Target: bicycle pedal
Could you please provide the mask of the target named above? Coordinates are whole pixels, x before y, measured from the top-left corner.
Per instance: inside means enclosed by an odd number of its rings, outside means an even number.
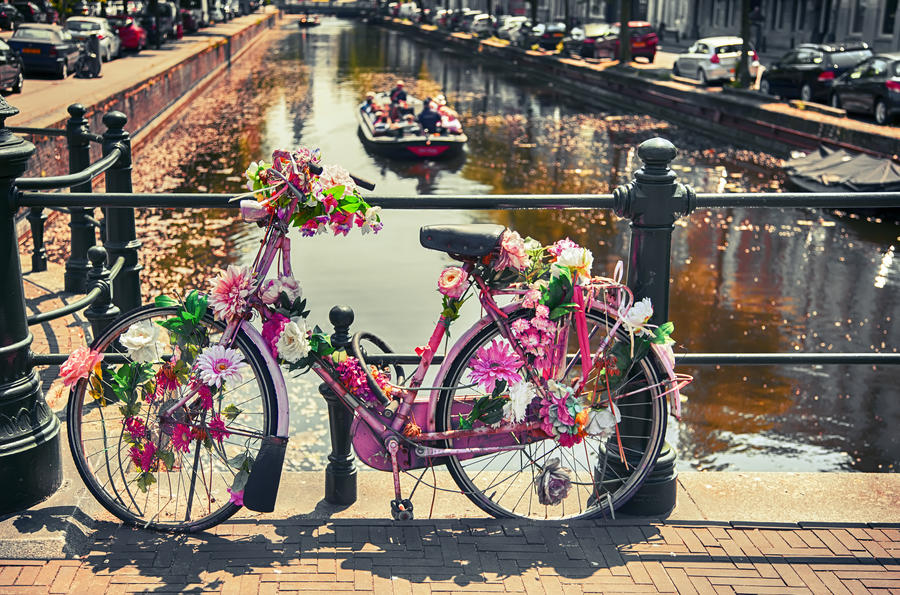
[[[395,499],[391,501],[391,513],[394,520],[403,521],[413,520],[414,516],[413,511],[413,503],[408,499],[403,499],[399,500]]]

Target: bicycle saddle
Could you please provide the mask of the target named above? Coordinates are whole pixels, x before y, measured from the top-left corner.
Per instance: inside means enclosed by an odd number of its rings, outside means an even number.
[[[457,225],[433,225],[420,228],[420,242],[423,247],[430,249],[446,252],[452,255],[472,257],[481,257],[489,254],[498,246],[501,236],[505,230],[505,226],[492,224],[461,224]]]

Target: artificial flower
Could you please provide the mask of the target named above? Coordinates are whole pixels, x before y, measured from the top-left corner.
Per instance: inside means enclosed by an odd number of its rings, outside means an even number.
[[[561,252],[566,249],[573,248],[577,249],[581,247],[580,246],[568,238],[567,238],[556,241],[553,245],[548,247],[547,251],[554,259],[558,259]]]
[[[588,435],[597,436],[604,440],[614,432],[617,423],[621,422],[621,415],[618,407],[613,400],[610,407],[597,410],[592,408],[590,415],[589,420],[584,430]]]
[[[201,384],[197,391],[197,394],[200,400],[200,406],[204,411],[209,410],[213,407],[212,391],[208,384]]]
[[[124,426],[125,430],[136,441],[144,437],[146,430],[145,424],[142,419],[134,417],[127,417],[124,421]]]
[[[219,442],[230,436],[230,432],[228,432],[224,422],[218,414],[215,414],[208,424],[209,433],[212,438]]]
[[[525,249],[524,241],[517,232],[507,229],[502,233],[500,244],[500,252],[493,268],[499,272],[507,268],[511,268],[522,271],[530,266],[530,259]]]
[[[310,345],[308,335],[308,331],[305,320],[301,317],[293,317],[290,321],[285,324],[276,344],[278,354],[281,358],[290,363],[294,363],[307,356],[310,350]]]
[[[130,458],[134,464],[144,472],[150,471],[156,451],[155,443],[147,442],[140,445],[132,446],[129,451]]]
[[[262,302],[267,305],[275,304],[278,300],[281,293],[285,293],[292,304],[298,298],[302,296],[302,290],[298,282],[292,276],[280,276],[276,279],[268,279],[261,285],[259,294]]]
[[[535,396],[536,392],[533,386],[529,382],[521,381],[510,386],[509,391],[509,400],[504,406],[503,414],[505,419],[515,423],[520,422],[525,420],[527,408]]]
[[[459,299],[463,294],[468,286],[468,275],[459,267],[447,267],[441,272],[438,282],[438,291],[447,297],[453,299]]]
[[[243,266],[229,265],[221,275],[213,280],[213,288],[209,296],[208,302],[216,318],[227,322],[243,314],[247,305],[247,299],[253,289],[252,280],[252,271],[247,267]]]
[[[561,467],[560,462],[558,458],[551,458],[545,465],[535,480],[535,487],[537,494],[539,503],[546,506],[551,506],[559,504],[568,494],[571,487],[571,470]]]
[[[179,423],[174,428],[172,436],[172,446],[174,451],[188,453],[190,446],[190,444],[194,437],[190,426]]]
[[[378,206],[370,207],[365,211],[361,227],[361,231],[364,235],[370,232],[378,234],[377,233],[384,227],[380,220],[380,212],[382,208]]]
[[[242,378],[242,372],[245,366],[243,355],[237,350],[220,345],[214,345],[205,349],[196,359],[201,381],[211,386],[220,387],[226,382],[233,381],[240,382]]]
[[[149,320],[144,320],[130,326],[128,330],[119,337],[119,343],[126,349],[129,358],[138,363],[156,362],[160,357],[160,353],[163,347],[159,341],[160,327]]]
[[[73,387],[81,378],[87,378],[91,372],[103,358],[103,354],[85,347],[80,347],[75,350],[60,367],[60,375],[66,387]]]
[[[277,344],[285,326],[290,321],[287,317],[278,313],[272,313],[269,319],[263,325],[262,332],[262,336],[269,348],[272,355],[278,358],[278,349]]]
[[[234,491],[227,487],[226,490],[230,495],[229,502],[234,504],[238,506],[243,506],[244,490]]]
[[[177,390],[180,385],[177,378],[174,367],[174,362],[170,361],[163,364],[157,373],[155,378],[156,382],[156,386],[155,391],[146,395],[146,401],[153,402],[156,398],[160,398],[164,396],[166,392]]]
[[[649,335],[652,333],[645,327],[653,313],[653,309],[650,298],[644,298],[639,302],[635,302],[626,312],[620,312],[625,327],[632,332],[639,334],[645,334]]]
[[[593,259],[592,253],[587,249],[575,246],[563,248],[559,253],[556,260],[556,265],[569,268],[574,273],[576,284],[584,284],[590,282]]]
[[[493,393],[497,380],[503,380],[509,385],[522,381],[517,371],[524,363],[518,355],[512,350],[508,344],[494,340],[491,344],[479,350],[469,363],[470,367],[469,374],[470,378],[479,384],[486,392]]]
[[[338,186],[345,186],[345,195],[356,191],[356,184],[353,180],[348,171],[338,165],[325,165],[322,172],[319,176],[319,179],[326,188],[330,188]]]

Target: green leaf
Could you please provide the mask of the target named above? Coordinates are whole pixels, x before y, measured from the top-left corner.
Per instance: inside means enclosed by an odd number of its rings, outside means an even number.
[[[246,459],[250,456],[248,450],[239,454],[228,460],[229,465],[235,468],[241,468],[243,465]]]
[[[232,421],[243,411],[237,407],[233,404],[230,404],[222,410],[222,414],[230,421]]]
[[[232,492],[237,492],[243,490],[249,478],[249,472],[243,469],[235,475],[232,486]]]
[[[468,421],[469,420],[461,416],[459,418],[459,424],[458,429],[463,430],[473,429],[472,428],[472,423]]]
[[[161,450],[157,451],[157,455],[160,461],[165,465],[166,469],[171,470],[173,469],[175,461],[175,455],[173,451],[167,450]]]
[[[138,488],[145,494],[148,490],[149,486],[157,482],[154,476],[151,472],[142,472],[139,477],[137,483]]]
[[[167,307],[178,306],[179,302],[171,297],[164,295],[158,295],[154,301],[154,305],[158,307]]]

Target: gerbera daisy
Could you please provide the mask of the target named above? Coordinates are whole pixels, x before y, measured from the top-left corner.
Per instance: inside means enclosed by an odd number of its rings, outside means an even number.
[[[469,363],[470,367],[469,377],[483,387],[486,392],[493,392],[497,380],[504,380],[510,385],[522,381],[517,371],[523,364],[521,358],[511,350],[508,344],[494,340],[491,344],[479,350]]]
[[[222,274],[213,281],[213,288],[208,299],[208,304],[213,310],[215,317],[220,320],[229,321],[241,314],[245,308],[247,298],[253,289],[252,282],[252,271],[247,267],[230,265]]]
[[[129,417],[124,420],[125,431],[131,435],[133,439],[137,440],[143,437],[146,431],[145,425],[142,419],[133,417]]]
[[[237,350],[220,345],[214,345],[205,349],[197,359],[197,364],[201,380],[211,386],[220,387],[226,382],[233,381],[240,382],[242,378],[242,372],[245,365],[243,355]]]
[[[210,387],[204,384],[199,387],[197,394],[200,400],[200,405],[203,410],[210,410],[213,406],[212,391]]]
[[[209,434],[214,439],[219,442],[231,435],[227,430],[224,422],[219,415],[213,416],[208,425]]]
[[[189,450],[191,441],[193,440],[191,429],[190,427],[184,424],[177,424],[172,435],[172,443],[173,449],[177,452],[182,452],[187,453]]]

